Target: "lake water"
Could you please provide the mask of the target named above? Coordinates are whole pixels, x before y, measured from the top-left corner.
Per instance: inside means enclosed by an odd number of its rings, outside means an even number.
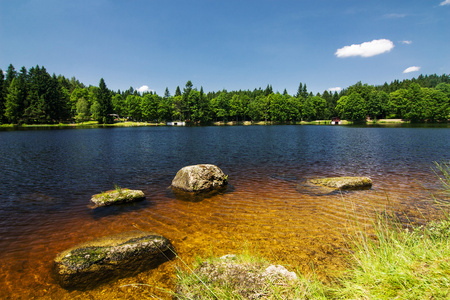
[[[51,275],[51,263],[56,254],[76,244],[109,234],[138,229],[154,231],[170,238],[182,260],[190,264],[196,256],[220,255],[252,251],[308,275],[313,267],[318,277],[325,280],[343,268],[346,249],[343,239],[350,214],[365,223],[373,210],[393,209],[399,217],[420,222],[436,213],[429,193],[438,194],[440,186],[432,170],[433,162],[450,161],[450,128],[318,126],[287,126],[171,127],[149,127],[0,131],[0,299],[33,298],[63,299],[140,298],[150,293],[163,298],[171,296],[160,289],[173,289],[174,268],[183,264],[176,260],[135,276],[104,284],[90,291],[66,291],[55,283]],[[177,171],[185,165],[208,163],[217,165],[228,175],[230,184],[225,192],[198,202],[188,202],[177,199],[168,188]],[[302,184],[307,178],[328,176],[369,176],[375,182],[371,190],[326,194],[313,192]],[[110,207],[93,210],[88,205],[93,194],[112,189],[116,186],[144,190],[147,200],[133,205]],[[129,285],[135,283],[150,284],[142,290]]]

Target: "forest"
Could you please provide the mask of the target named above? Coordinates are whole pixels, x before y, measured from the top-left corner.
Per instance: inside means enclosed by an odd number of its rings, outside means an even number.
[[[397,80],[379,86],[357,83],[339,92],[332,93],[328,91],[315,94],[308,92],[306,83],[300,82],[296,95],[289,95],[285,89],[282,93],[273,90],[269,83],[265,89],[230,91],[225,90],[205,93],[202,87],[196,88],[189,79],[181,91],[179,85],[172,96],[167,87],[163,96],[152,92],[140,93],[131,87],[124,91],[110,91],[102,77],[98,86],[86,86],[74,77],[69,79],[61,75],[50,75],[44,67],[36,66],[27,70],[24,66],[18,72],[11,63],[4,73],[0,68],[0,124],[49,124],[82,122],[94,120],[102,124],[112,123],[119,118],[136,121],[159,122],[181,120],[196,124],[208,124],[212,122],[243,121],[285,123],[294,123],[302,121],[329,120],[334,116],[353,122],[365,122],[368,117],[373,120],[382,119],[401,119],[413,122],[448,122],[450,115],[450,75],[421,75],[416,78],[401,81]]]

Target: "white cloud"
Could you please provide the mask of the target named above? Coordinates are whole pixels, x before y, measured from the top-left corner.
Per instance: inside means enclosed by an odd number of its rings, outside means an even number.
[[[414,72],[419,71],[421,67],[415,66],[411,66],[413,67],[410,67],[404,70],[403,72],[404,74]]]
[[[412,41],[408,40],[401,41],[402,44],[407,44],[408,45],[412,44]]]
[[[370,42],[365,42],[361,44],[353,44],[350,46],[346,46],[337,50],[335,54],[337,57],[342,58],[354,56],[369,57],[381,54],[387,52],[391,51],[394,47],[394,45],[392,41],[385,39],[380,39],[378,40],[374,40]]]
[[[153,92],[155,91],[151,89],[148,87],[150,86],[144,85],[142,86],[136,90],[140,93],[149,92]]]
[[[331,87],[333,88],[329,88],[328,91],[333,92],[339,92],[343,89],[340,87]]]
[[[449,5],[450,5],[450,0],[446,0],[442,2],[441,1],[440,6]]]

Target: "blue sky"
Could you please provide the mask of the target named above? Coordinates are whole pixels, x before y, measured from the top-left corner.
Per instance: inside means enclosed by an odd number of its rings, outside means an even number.
[[[0,68],[5,70],[11,62],[18,71],[22,67],[45,66],[48,72],[76,78],[88,85],[98,85],[100,78],[104,78],[108,87],[112,90],[147,87],[162,95],[167,86],[172,95],[177,86],[183,87],[190,79],[196,88],[210,91],[264,88],[270,83],[274,90],[282,92],[286,88],[289,94],[295,94],[300,82],[307,84],[308,90],[315,93],[334,88],[345,88],[359,81],[373,85],[415,77],[421,74],[450,74],[450,0],[402,0],[398,1],[370,0],[286,0],[228,1],[208,0],[80,0],[76,1],[54,0],[0,0]]]

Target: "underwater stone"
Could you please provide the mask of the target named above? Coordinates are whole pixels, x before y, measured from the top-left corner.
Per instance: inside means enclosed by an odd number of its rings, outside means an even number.
[[[308,180],[308,183],[335,189],[347,190],[364,189],[368,189],[372,187],[372,180],[367,177],[329,177],[331,178],[326,178],[312,179]]]

